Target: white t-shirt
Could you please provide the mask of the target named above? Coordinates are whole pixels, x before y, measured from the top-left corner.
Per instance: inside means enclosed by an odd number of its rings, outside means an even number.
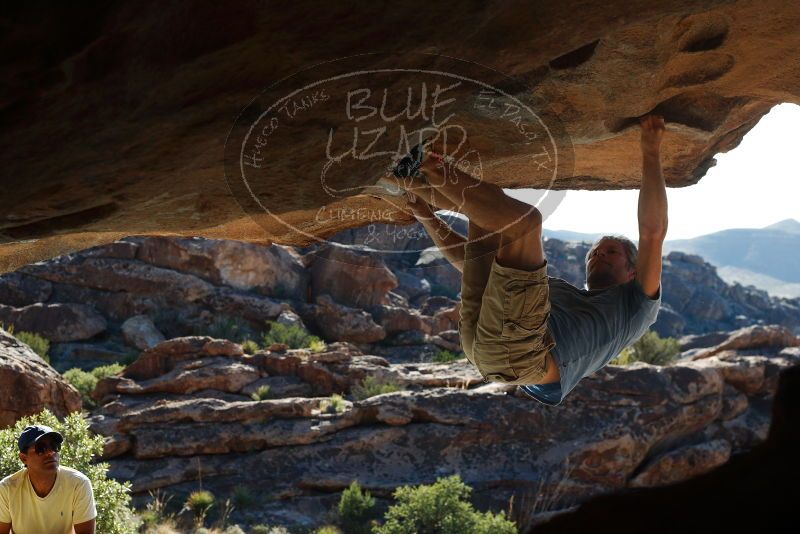
[[[46,497],[39,497],[35,492],[28,476],[26,467],[0,481],[0,523],[11,523],[13,534],[68,534],[73,532],[73,526],[93,519],[97,516],[91,483],[85,475],[71,468],[59,466],[55,484]]]

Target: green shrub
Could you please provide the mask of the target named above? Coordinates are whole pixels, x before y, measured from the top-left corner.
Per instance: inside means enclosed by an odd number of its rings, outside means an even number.
[[[234,534],[241,531],[237,525],[229,525],[230,517],[235,507],[231,500],[232,499],[226,499],[218,509],[218,515],[215,526],[216,526],[215,532],[222,530],[222,534]]]
[[[213,494],[206,490],[198,490],[193,492],[188,496],[184,506],[184,508],[192,512],[194,516],[196,524],[199,526],[203,526],[206,516],[215,503],[215,498]]]
[[[329,525],[325,525],[315,530],[313,534],[343,534],[341,530],[335,526]],[[347,534],[351,534],[350,531],[347,531]]]
[[[50,362],[48,354],[50,346],[50,341],[39,335],[31,332],[22,331],[14,335],[15,338],[21,342],[27,345],[44,360],[49,363]]]
[[[353,481],[349,487],[343,491],[338,506],[338,516],[341,524],[347,534],[369,534],[371,530],[370,520],[374,518],[374,513],[375,499],[371,496],[369,492],[363,492],[357,482]]]
[[[259,349],[258,343],[250,339],[246,339],[248,340],[243,341],[241,345],[243,350],[247,354],[255,354]]]
[[[217,339],[223,339],[235,342],[240,344],[254,336],[253,330],[247,322],[239,318],[225,315],[221,315],[215,317],[210,324],[194,327],[194,335],[201,336],[208,336]]]
[[[358,384],[352,388],[351,393],[356,400],[363,400],[370,397],[382,394],[395,392],[403,389],[400,385],[390,380],[380,378],[373,376],[368,376]]]
[[[268,330],[262,334],[262,346],[266,348],[275,343],[279,343],[287,345],[290,349],[311,348],[313,347],[319,349],[321,343],[324,350],[324,343],[316,336],[311,335],[297,324],[289,326],[273,321],[267,321]]]
[[[471,491],[469,487],[461,481],[459,476],[456,475],[438,479],[435,484],[415,487],[404,486],[397,489],[394,494],[397,503],[391,506],[385,516],[385,523],[373,529],[374,534],[414,534],[422,532],[434,532],[444,534],[516,534],[515,524],[506,519],[503,513],[495,514],[477,512],[467,500]]]
[[[26,345],[37,354],[45,361],[50,363],[49,356],[50,341],[47,339],[35,333],[27,331],[21,331],[15,334],[15,328],[14,324],[6,325],[0,321],[0,329],[4,330],[9,334],[13,336],[20,342]]]
[[[90,434],[87,422],[79,412],[71,414],[61,421],[46,409],[39,414],[21,418],[13,426],[0,431],[0,478],[10,475],[23,467],[18,457],[17,438],[26,426],[34,424],[44,424],[61,433],[65,437],[60,456],[62,465],[76,469],[88,477],[93,487],[97,511],[96,528],[98,533],[115,534],[127,534],[136,532],[137,525],[133,511],[129,508],[130,498],[129,494],[130,486],[128,482],[120,483],[107,477],[108,463],[92,463],[92,457],[101,454],[103,447],[103,437]]]
[[[232,499],[234,504],[238,509],[243,510],[253,505],[256,499],[254,494],[247,486],[237,485],[232,492]]]
[[[458,352],[456,353],[446,350],[441,350],[434,354],[432,360],[437,363],[447,363],[461,359],[464,357],[463,353]]]
[[[118,363],[114,363],[109,365],[99,366],[93,369],[92,369],[91,373],[98,381],[108,377],[115,376],[119,374],[123,371],[125,367]]]
[[[344,400],[342,396],[338,394],[333,394],[329,399],[323,400],[320,404],[320,411],[324,413],[342,413],[345,409],[345,404]]]
[[[324,341],[318,339],[310,341],[308,348],[313,352],[317,353],[322,352],[326,349],[327,345]]]
[[[95,401],[90,397],[97,384],[98,380],[91,372],[87,372],[77,368],[73,368],[64,372],[63,376],[67,382],[77,389],[80,394],[84,408],[89,409],[95,407]]]
[[[121,365],[117,363],[98,367],[89,372],[76,368],[69,369],[62,376],[80,393],[84,408],[89,409],[95,408],[96,404],[91,396],[99,380],[119,374],[125,368]]]
[[[139,513],[139,518],[141,522],[142,527],[147,531],[155,528],[161,521],[161,520],[156,513],[150,510],[144,510]]]
[[[174,524],[174,514],[168,513],[167,508],[172,499],[171,495],[167,495],[159,490],[149,492],[151,500],[146,505],[145,509],[140,512],[139,516],[146,531],[154,530],[160,525],[170,525]]]
[[[639,361],[658,366],[668,365],[676,361],[680,353],[680,348],[678,340],[673,338],[662,338],[654,331],[648,331],[641,338],[625,349],[614,359],[610,363],[616,365],[628,365],[633,363]]]
[[[256,391],[251,394],[252,401],[259,401],[264,400],[270,398],[270,386],[266,385],[263,385],[258,387]]]

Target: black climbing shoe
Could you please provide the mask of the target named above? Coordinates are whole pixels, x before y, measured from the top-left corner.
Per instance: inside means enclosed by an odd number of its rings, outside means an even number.
[[[393,175],[397,178],[416,177],[421,176],[419,171],[424,157],[424,149],[431,139],[429,138],[414,146],[407,155],[402,158],[392,170]]]

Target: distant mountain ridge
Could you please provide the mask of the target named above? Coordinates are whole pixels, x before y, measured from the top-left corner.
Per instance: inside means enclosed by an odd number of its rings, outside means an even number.
[[[587,233],[575,232],[567,230],[553,230],[543,229],[543,236],[547,238],[557,239],[559,240],[571,242],[593,242],[597,239],[606,234],[599,233],[595,234]]]
[[[800,282],[800,222],[793,219],[787,219],[761,229],[730,229],[687,240],[676,240],[665,243],[665,252],[678,251],[701,255],[708,261],[720,268],[720,272],[726,274],[726,280],[760,284],[761,288],[780,296],[800,296],[796,288],[792,289],[792,285]],[[778,280],[773,285],[765,277]]]
[[[763,229],[777,230],[785,232],[790,233],[800,234],[800,221],[793,219],[786,219],[773,224],[766,227]]]

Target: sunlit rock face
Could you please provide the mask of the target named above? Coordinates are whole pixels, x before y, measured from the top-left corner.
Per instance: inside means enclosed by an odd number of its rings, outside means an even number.
[[[12,425],[22,417],[37,414],[46,408],[61,418],[81,409],[81,401],[79,393],[43,359],[25,344],[20,342],[0,326],[0,389],[3,393],[0,403],[0,429]]]
[[[370,187],[414,135],[450,125],[454,143],[466,135],[473,150],[467,164],[484,179],[507,187],[607,189],[636,187],[639,175],[637,117],[655,110],[669,122],[663,154],[666,179],[671,186],[691,185],[703,176],[717,153],[730,150],[770,107],[781,102],[800,102],[800,67],[792,60],[800,50],[800,4],[783,0],[723,2],[669,0],[664,2],[566,2],[539,4],[519,1],[479,4],[414,2],[397,9],[298,2],[283,5],[176,2],[153,9],[132,3],[97,6],[24,6],[3,10],[0,133],[3,193],[0,197],[0,270],[6,271],[31,262],[133,234],[177,234],[306,245],[341,230],[380,220],[409,221],[403,198],[391,203],[369,197]]]

